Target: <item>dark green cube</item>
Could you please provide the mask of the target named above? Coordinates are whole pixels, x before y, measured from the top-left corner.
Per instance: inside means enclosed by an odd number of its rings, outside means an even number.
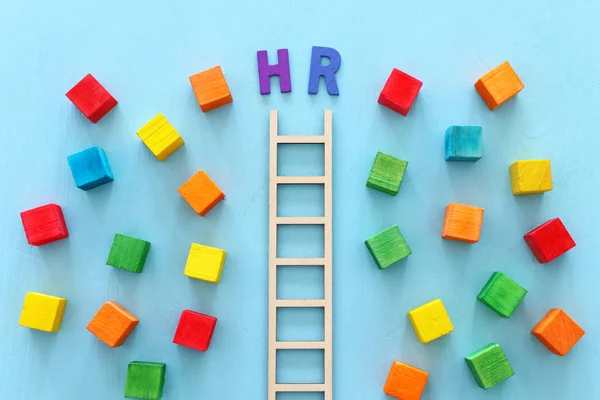
[[[515,374],[504,353],[501,347],[497,344],[492,344],[488,345],[480,350],[473,353],[465,358],[466,362],[478,385],[480,387],[486,390],[507,379]]]
[[[527,290],[501,272],[494,272],[486,284],[480,292],[477,298],[493,310],[502,317],[509,318],[516,309],[527,293]]]
[[[412,253],[407,243],[401,233],[398,227],[395,225],[366,240],[365,243],[379,269],[383,269],[404,258],[409,256]]]
[[[366,186],[394,196],[398,193],[403,178],[409,162],[381,152],[377,152],[376,156],[367,181]]]
[[[115,236],[106,264],[118,268],[137,273],[141,273],[143,269],[147,255],[149,251],[151,243],[143,240],[117,233]]]
[[[127,374],[125,390],[125,397],[134,399],[157,400],[162,398],[164,382],[165,378],[166,364],[162,363],[134,361],[129,364]]]

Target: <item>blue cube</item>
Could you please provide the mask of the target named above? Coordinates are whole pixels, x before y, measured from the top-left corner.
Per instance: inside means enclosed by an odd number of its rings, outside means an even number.
[[[114,180],[112,172],[106,155],[103,149],[95,146],[71,155],[67,157],[68,163],[72,173],[75,182],[78,188],[86,191]]]
[[[445,137],[445,161],[467,161],[474,162],[479,160],[482,156],[482,127],[478,126],[451,126],[446,130]]]

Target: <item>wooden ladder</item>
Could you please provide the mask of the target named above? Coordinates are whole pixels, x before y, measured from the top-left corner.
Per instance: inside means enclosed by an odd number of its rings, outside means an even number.
[[[290,392],[315,392],[324,393],[324,400],[332,400],[332,233],[332,110],[324,110],[324,134],[312,136],[278,136],[278,110],[271,110],[270,115],[270,142],[269,227],[269,293],[268,400],[276,400],[277,393]],[[295,349],[299,350],[320,349],[324,351],[324,378],[323,383],[300,384],[296,383],[276,383],[277,353],[278,349]],[[277,309],[286,307],[324,308],[324,341],[277,341]],[[324,266],[324,299],[305,299],[283,300],[277,298],[277,274],[278,266]],[[277,229],[278,225],[324,225],[324,258],[277,258]],[[279,217],[277,213],[278,185],[322,184],[324,188],[324,217]],[[278,144],[324,144],[324,176],[278,176]]]

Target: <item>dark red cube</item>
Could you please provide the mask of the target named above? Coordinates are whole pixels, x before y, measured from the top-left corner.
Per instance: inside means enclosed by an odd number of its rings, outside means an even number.
[[[184,310],[181,315],[179,323],[174,337],[173,342],[179,345],[188,347],[203,352],[207,350],[210,344],[217,320],[216,318],[189,310]]]
[[[563,254],[572,248],[576,246],[576,244],[559,218],[555,218],[536,228],[524,236],[524,239],[532,251],[536,258],[541,263],[547,263]]]
[[[383,105],[405,116],[407,115],[411,107],[423,84],[421,81],[395,68],[394,68],[383,89],[379,97],[378,102]]]
[[[61,207],[56,204],[49,204],[21,212],[21,217],[26,236],[29,244],[36,246],[42,245],[62,239],[67,238],[69,234],[66,225]]]
[[[96,123],[118,103],[102,85],[90,74],[88,74],[70,90],[65,94],[74,104],[91,122]]]

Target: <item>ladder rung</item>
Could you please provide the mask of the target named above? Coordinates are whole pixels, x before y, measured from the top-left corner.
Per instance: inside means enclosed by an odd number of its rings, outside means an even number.
[[[276,184],[325,184],[325,176],[276,176]]]
[[[277,138],[277,143],[288,144],[323,144],[325,141],[325,135],[309,135],[311,136],[306,135],[300,136],[290,136],[279,135]]]
[[[275,300],[275,306],[278,307],[325,307],[325,299],[295,299],[293,300]]]
[[[277,349],[325,349],[325,341],[279,341],[275,343]]]
[[[325,258],[275,258],[275,264],[279,266],[325,266]]]
[[[325,392],[325,384],[275,384],[275,392]]]
[[[325,217],[277,217],[275,222],[279,225],[321,225],[325,224]]]

